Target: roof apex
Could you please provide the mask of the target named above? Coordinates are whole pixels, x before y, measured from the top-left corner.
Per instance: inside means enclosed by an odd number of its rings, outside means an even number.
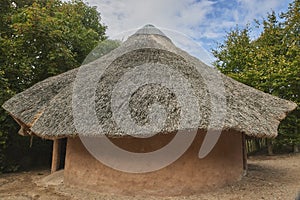
[[[152,24],[148,24],[144,26],[137,31],[134,35],[159,35],[165,37],[169,39],[164,33],[153,25]]]

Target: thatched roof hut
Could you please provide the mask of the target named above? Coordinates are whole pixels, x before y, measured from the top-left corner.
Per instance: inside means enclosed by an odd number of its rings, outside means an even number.
[[[69,137],[68,141],[65,174],[65,182],[71,184],[82,184],[83,179],[86,186],[96,188],[100,183],[103,190],[124,193],[147,189],[151,193],[180,194],[191,193],[207,187],[224,184],[239,179],[245,167],[243,161],[244,154],[242,138],[244,134],[257,137],[276,137],[278,126],[281,120],[285,118],[286,114],[296,108],[296,104],[262,92],[238,82],[226,76],[175,46],[160,30],[148,25],[138,31],[133,35],[118,48],[98,59],[81,67],[47,79],[16,95],[2,105],[22,127],[20,131],[21,135],[35,135],[43,138],[54,139]],[[145,151],[145,144],[150,152],[170,141],[177,130],[188,134],[193,130],[197,132],[196,140],[191,146],[178,160],[169,166],[154,172],[139,175],[116,171],[107,167],[95,159],[84,147],[78,136],[101,137],[107,136],[115,143],[130,151],[141,153]],[[130,115],[141,127],[149,122],[149,111],[151,114],[151,105],[156,103],[163,105],[166,111],[165,123],[161,128],[158,135],[151,137],[154,133],[137,129],[126,119],[127,115],[122,110],[125,103],[130,109]],[[213,151],[205,159],[199,159],[192,153],[198,151],[207,130],[223,132]],[[137,80],[141,81],[141,72],[147,73],[143,77],[147,83],[138,88],[129,84],[125,88],[123,83],[133,83]],[[171,78],[156,85],[154,80],[162,80],[168,72],[172,76],[173,71],[179,72],[179,78]],[[181,88],[186,83],[193,91],[188,98],[179,95],[186,94]],[[171,180],[163,187],[159,186],[159,181],[165,181],[166,177]],[[184,116],[186,120],[182,122],[180,117],[184,111],[192,114]],[[126,78],[128,82],[120,81],[129,71],[131,76]],[[112,109],[122,114],[116,118]],[[92,115],[96,117],[97,122],[87,117]],[[153,117],[153,123],[158,123],[158,118]],[[92,169],[95,176],[87,175]],[[137,89],[134,93],[126,90]],[[138,66],[140,72],[133,71]],[[171,90],[180,91],[178,95]],[[127,187],[129,182],[135,186]],[[117,98],[116,102],[112,102],[113,98]],[[115,87],[122,88],[116,91]],[[152,74],[150,79],[147,74]],[[128,104],[124,100],[130,100]],[[195,116],[201,116],[195,120]]]

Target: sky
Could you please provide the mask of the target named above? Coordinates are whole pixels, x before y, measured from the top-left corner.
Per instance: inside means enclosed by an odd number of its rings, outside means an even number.
[[[287,10],[288,5],[293,0],[84,0],[92,6],[97,6],[97,10],[101,13],[101,22],[108,26],[107,35],[113,39],[126,39],[127,36],[133,33],[139,28],[147,24],[151,24],[159,28],[178,46],[193,55],[203,60],[205,63],[210,64],[214,59],[210,52],[212,48],[216,48],[218,43],[222,42],[225,38],[226,32],[237,26],[243,27],[248,23],[253,23],[254,18],[260,20],[273,10],[277,13]],[[253,38],[257,37],[258,32],[254,31],[251,36]]]

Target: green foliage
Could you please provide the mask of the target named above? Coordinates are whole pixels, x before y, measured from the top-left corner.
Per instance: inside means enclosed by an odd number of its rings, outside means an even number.
[[[300,31],[300,0],[295,0],[289,6],[288,11],[277,16],[275,12],[268,13],[267,18],[260,23],[256,20],[258,26],[262,26],[263,30],[257,39],[251,40],[249,36],[251,31],[249,27],[242,29],[238,27],[228,33],[224,43],[220,44],[218,48],[213,50],[213,53],[217,59],[214,65],[223,73],[239,81],[263,91],[295,102],[300,105]],[[300,144],[300,126],[299,122],[300,116],[300,110],[298,105],[298,109],[290,114],[281,124],[279,130],[279,138],[275,141],[289,145]]]
[[[282,122],[279,128],[279,134],[277,142],[280,144],[285,145],[289,145],[291,146],[300,144],[299,129],[298,129],[300,126],[300,110],[295,110]]]
[[[245,83],[246,81],[243,76],[246,70],[248,70],[251,66],[252,60],[251,56],[252,48],[251,42],[249,36],[249,28],[241,30],[237,27],[235,29],[228,33],[224,44],[220,44],[218,49],[213,50],[213,54],[219,59],[214,63],[223,73],[228,75],[237,80]]]
[[[104,32],[106,28],[99,23],[100,17],[95,8],[88,7],[82,1],[73,1],[70,3],[63,3],[57,0],[53,0],[43,4],[35,2],[30,6],[20,8],[18,12],[11,16],[11,29],[13,30],[12,39],[8,45],[10,48],[6,55],[11,57],[5,64],[9,80],[14,79],[13,83],[24,85],[21,89],[27,88],[31,84],[50,76],[61,73],[78,66],[82,63],[85,57],[98,43],[98,41],[105,39]],[[15,85],[17,89],[21,85]],[[22,75],[16,74],[21,71]]]
[[[14,94],[18,93],[38,82],[48,77],[61,73],[79,66],[91,50],[95,48],[100,41],[106,39],[105,33],[106,27],[100,23],[101,18],[95,7],[91,7],[80,0],[74,0],[67,2],[59,0],[2,0],[0,4],[0,106]],[[8,160],[4,155],[8,153],[8,149],[21,148],[22,145],[28,147],[27,143],[21,142],[26,139],[17,138],[16,134],[18,127],[2,108],[0,108],[0,171],[7,167]]]

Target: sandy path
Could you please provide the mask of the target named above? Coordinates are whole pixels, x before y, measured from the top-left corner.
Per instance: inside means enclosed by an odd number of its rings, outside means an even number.
[[[0,175],[0,199],[15,199],[19,200],[36,199],[49,200],[55,199],[59,200],[78,199],[120,200],[126,200],[130,199],[137,200],[144,199],[148,200],[152,199],[167,200],[200,200],[212,200],[216,199],[229,200],[237,200],[241,199],[246,200],[267,199],[274,200],[274,199],[291,200],[295,199],[298,192],[300,192],[300,154],[296,155],[273,156],[271,157],[263,156],[250,158],[248,161],[249,167],[248,174],[239,182],[235,184],[209,192],[197,195],[186,197],[179,196],[177,197],[147,197],[139,196],[131,197],[94,193],[74,188],[66,188],[62,184],[55,186],[46,186],[38,185],[35,183],[50,174],[48,170],[37,170],[29,172],[24,172]]]

